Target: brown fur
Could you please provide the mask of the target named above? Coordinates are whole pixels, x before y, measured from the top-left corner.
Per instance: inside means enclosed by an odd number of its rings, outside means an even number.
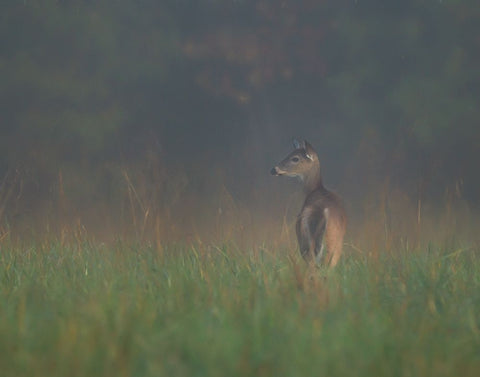
[[[321,177],[318,156],[309,143],[306,141],[302,143],[294,142],[295,150],[270,171],[272,175],[283,175],[300,178],[303,182],[306,198],[297,220],[296,227],[297,238],[301,254],[308,263],[314,261],[333,267],[337,264],[341,255],[346,227],[346,213],[341,200],[338,195],[326,189],[323,185]],[[325,247],[327,251],[327,256],[323,256]]]

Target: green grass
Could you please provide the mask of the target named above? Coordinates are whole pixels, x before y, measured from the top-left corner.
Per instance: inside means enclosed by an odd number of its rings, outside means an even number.
[[[281,252],[239,250],[234,247],[192,247],[172,246],[160,253],[148,247],[120,244],[110,247],[91,244],[64,246],[54,244],[27,247],[1,245],[0,261],[0,375],[8,376],[349,376],[477,376],[480,370],[480,257],[479,251],[432,248],[416,253],[400,251],[375,258],[347,253],[335,271],[307,270],[302,262]]]

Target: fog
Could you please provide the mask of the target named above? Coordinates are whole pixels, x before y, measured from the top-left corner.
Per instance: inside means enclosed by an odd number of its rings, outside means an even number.
[[[453,1],[276,1],[49,1],[27,1],[3,4],[1,18],[0,76],[0,171],[3,181],[0,192],[1,233],[22,237],[86,233],[105,240],[130,237],[155,242],[237,241],[241,248],[264,242],[292,245],[292,225],[303,198],[298,183],[269,176],[270,168],[290,151],[292,137],[307,139],[319,153],[324,183],[343,197],[349,213],[349,243],[366,247],[388,248],[392,242],[417,244],[438,237],[475,239],[478,227],[476,212],[479,203],[480,113],[480,43],[479,8],[475,0]]]

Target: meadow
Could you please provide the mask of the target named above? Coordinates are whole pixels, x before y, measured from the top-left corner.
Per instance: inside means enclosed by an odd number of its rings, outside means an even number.
[[[4,237],[0,245],[0,375],[5,376],[216,376],[477,376],[480,369],[480,256],[477,248],[461,248],[453,242],[442,245],[429,245],[417,250],[399,247],[388,252],[371,255],[348,249],[335,270],[307,268],[299,257],[285,248],[254,247],[246,249],[233,244],[174,243],[160,248],[146,243],[118,242],[106,244],[80,239],[74,242],[49,241],[21,244]]]
[[[480,376],[480,106],[480,8],[477,0],[372,2],[364,1],[91,1],[2,1],[0,31],[0,286],[0,377],[319,376],[466,376]],[[291,137],[307,138],[318,151],[324,183],[344,199],[348,220],[344,253],[335,269],[307,267],[299,255],[294,223],[305,197],[296,181],[271,177],[271,168],[291,150]]]

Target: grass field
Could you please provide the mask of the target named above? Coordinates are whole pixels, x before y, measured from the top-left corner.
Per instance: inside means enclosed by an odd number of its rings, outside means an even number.
[[[290,256],[283,250],[240,250],[234,246],[171,246],[158,251],[152,248],[121,243],[109,246],[87,242],[61,246],[55,242],[22,247],[5,241],[1,244],[0,265],[0,375],[6,376],[329,376],[478,376],[480,372],[480,255],[478,250],[449,247],[431,247],[415,252],[399,250],[373,258],[354,252],[347,252],[335,270],[307,269],[299,258]]]

